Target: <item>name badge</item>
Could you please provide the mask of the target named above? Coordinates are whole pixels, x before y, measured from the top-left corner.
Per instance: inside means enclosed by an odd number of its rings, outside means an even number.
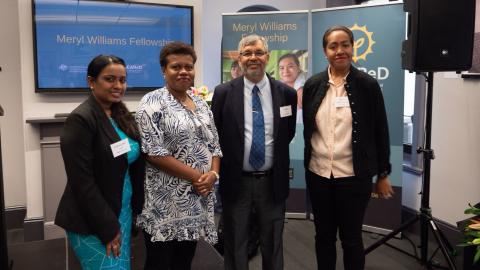
[[[292,116],[292,110],[291,105],[286,105],[288,106],[284,106],[280,107],[280,116],[281,118],[285,117]]]
[[[131,149],[131,148],[127,138],[112,144],[110,146],[112,150],[113,155],[115,158],[132,150]]]
[[[335,100],[335,106],[336,108],[343,107],[350,107],[350,106],[349,102],[348,97],[336,97]]]

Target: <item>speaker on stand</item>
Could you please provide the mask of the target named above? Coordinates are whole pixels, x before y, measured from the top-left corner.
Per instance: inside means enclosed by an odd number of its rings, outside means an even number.
[[[463,0],[459,1],[443,0],[404,0],[404,11],[408,12],[407,40],[403,41],[401,54],[403,68],[412,72],[457,71],[461,71],[470,69],[472,60],[475,19],[475,0]]]
[[[435,266],[432,262],[432,258],[428,258],[428,233],[431,231],[444,257],[449,269],[457,269],[453,257],[454,250],[438,226],[432,215],[432,211],[429,204],[430,192],[430,174],[431,162],[435,157],[434,152],[431,148],[431,130],[433,95],[433,72],[438,71],[462,71],[470,69],[472,60],[475,17],[475,0],[463,0],[459,1],[445,0],[404,0],[404,11],[408,12],[408,29],[407,40],[403,42],[401,55],[402,59],[402,68],[425,76],[427,83],[426,105],[425,112],[425,145],[416,150],[423,155],[424,165],[421,198],[421,206],[416,216],[364,250],[367,254],[386,242],[415,223],[420,222],[420,258],[405,251],[395,248],[395,249],[414,257],[429,269]]]

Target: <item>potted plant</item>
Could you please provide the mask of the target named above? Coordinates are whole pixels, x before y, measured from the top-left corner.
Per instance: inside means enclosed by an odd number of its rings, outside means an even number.
[[[464,270],[470,269],[472,270],[476,269],[480,269],[480,203],[474,206],[473,207],[470,203],[468,208],[464,211],[465,214],[474,215],[474,217],[461,222],[459,222],[459,227],[463,233],[464,239],[463,243],[459,245],[465,247],[464,252]]]

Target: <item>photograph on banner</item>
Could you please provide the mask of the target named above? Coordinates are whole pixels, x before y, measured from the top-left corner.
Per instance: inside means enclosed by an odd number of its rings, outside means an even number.
[[[366,215],[364,224],[377,228],[391,229],[397,227],[401,221],[402,174],[403,156],[403,129],[404,87],[404,71],[401,67],[401,59],[400,55],[402,42],[405,38],[405,15],[402,4],[394,4],[354,6],[334,9],[316,10],[312,11],[312,60],[313,75],[326,70],[328,66],[323,49],[323,33],[329,28],[335,25],[343,25],[347,27],[353,32],[354,38],[352,61],[353,66],[376,79],[381,88],[387,113],[390,142],[390,160],[392,167],[392,171],[389,177],[396,195],[391,200],[380,200],[373,191]],[[382,213],[391,218],[379,220],[378,215]]]

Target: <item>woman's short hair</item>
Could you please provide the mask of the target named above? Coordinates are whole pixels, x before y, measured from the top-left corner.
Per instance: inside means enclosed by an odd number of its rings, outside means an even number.
[[[340,25],[335,26],[331,27],[330,28],[326,30],[323,36],[323,47],[325,50],[328,42],[327,39],[330,34],[335,31],[343,31],[348,34],[350,41],[353,46],[354,42],[354,38],[353,33],[348,27]]]
[[[289,53],[282,55],[278,60],[277,65],[279,65],[282,60],[285,59],[289,58],[293,59],[294,63],[298,66],[296,67],[300,67],[300,63],[299,59],[297,55],[293,53]]]
[[[111,64],[119,64],[125,67],[126,65],[123,59],[113,55],[99,55],[92,59],[88,66],[87,71],[87,76],[96,79],[100,73],[101,73],[104,68]]]
[[[160,65],[162,69],[166,67],[168,63],[167,58],[170,55],[190,55],[193,59],[193,63],[195,64],[197,57],[195,51],[191,45],[182,42],[177,41],[169,43],[163,47],[160,53]]]

